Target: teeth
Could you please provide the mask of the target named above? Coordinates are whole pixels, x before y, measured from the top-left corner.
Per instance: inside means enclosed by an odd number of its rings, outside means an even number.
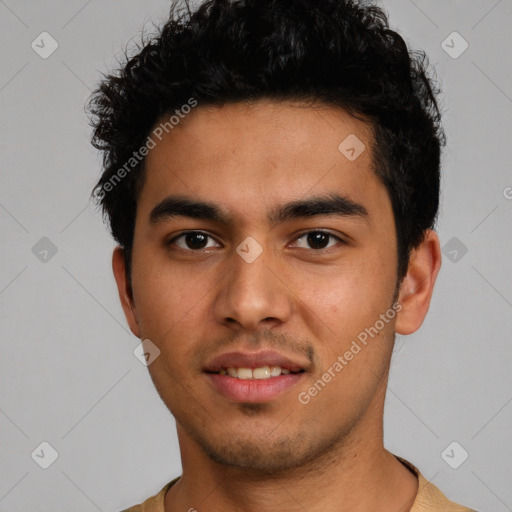
[[[282,368],[277,366],[274,366],[270,367],[270,375],[273,377],[279,376],[282,372],[284,370],[280,369]]]
[[[219,373],[222,375],[228,375],[235,378],[244,379],[268,379],[272,377],[277,377],[281,375],[285,375],[290,373],[289,369],[282,368],[278,366],[265,366],[253,369],[247,368],[240,368],[230,367],[226,369],[228,370],[222,369]]]
[[[259,368],[255,368],[252,372],[252,377],[255,379],[266,379],[270,378],[270,368],[267,366],[266,366]]]
[[[241,379],[250,379],[253,377],[253,373],[251,369],[249,368],[239,368],[238,371],[238,378]]]

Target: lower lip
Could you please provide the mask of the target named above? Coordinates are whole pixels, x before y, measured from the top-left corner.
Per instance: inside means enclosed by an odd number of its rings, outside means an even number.
[[[304,377],[304,372],[284,375],[267,379],[241,379],[223,375],[211,373],[206,374],[215,389],[221,394],[232,401],[249,403],[261,403],[269,401],[276,398],[296,385]]]

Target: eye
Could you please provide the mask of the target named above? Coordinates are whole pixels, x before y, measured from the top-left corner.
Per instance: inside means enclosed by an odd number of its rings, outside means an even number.
[[[185,232],[170,240],[169,245],[173,244],[184,250],[191,250],[195,251],[208,248],[215,247],[220,247],[220,244],[214,240],[211,236],[203,232],[199,231],[188,231],[190,232]]]
[[[343,243],[343,241],[338,237],[330,233],[323,231],[312,231],[305,233],[296,239],[295,246],[301,248],[317,250],[321,250],[329,248],[339,243]]]

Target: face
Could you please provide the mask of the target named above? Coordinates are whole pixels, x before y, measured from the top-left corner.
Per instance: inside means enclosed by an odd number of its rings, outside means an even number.
[[[400,306],[392,308],[397,282],[397,252],[394,220],[389,195],[372,168],[372,134],[367,124],[336,108],[267,101],[197,108],[157,144],[147,156],[145,182],[139,198],[133,246],[132,275],[133,296],[128,295],[121,254],[114,255],[114,270],[130,327],[136,335],[155,344],[161,353],[148,367],[156,389],[176,419],[181,445],[200,451],[211,460],[234,467],[274,472],[298,466],[367,431],[369,439],[381,421],[386,379]],[[348,137],[351,144],[339,146]]]

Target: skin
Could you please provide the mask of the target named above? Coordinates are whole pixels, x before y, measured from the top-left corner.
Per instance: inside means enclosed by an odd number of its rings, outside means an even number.
[[[422,243],[412,252],[407,273],[398,290],[399,313],[305,406],[297,399],[300,392],[307,391],[350,347],[353,340],[391,308],[397,287],[397,257],[395,225],[389,195],[373,170],[372,150],[373,138],[369,125],[338,108],[267,100],[246,104],[238,103],[215,107],[197,107],[147,155],[145,182],[139,198],[134,236],[132,282],[127,280],[122,249],[114,250],[113,268],[126,318],[135,336],[155,342],[162,354],[148,367],[155,387],[176,419],[183,469],[182,477],[165,495],[165,511],[196,509],[200,511],[364,511],[373,510],[401,512],[409,511],[417,491],[417,478],[383,447],[383,408],[395,333],[410,334],[419,328],[426,314],[441,261],[438,235],[428,230]],[[253,350],[271,348],[309,365],[300,384],[264,404],[238,404],[215,392],[202,370],[210,357],[232,350]],[[363,206],[369,215],[322,215],[290,219],[270,225],[268,213],[284,203],[337,193]],[[170,194],[216,204],[224,214],[226,223],[175,216],[151,224],[150,211]],[[349,134],[355,134],[367,147],[355,161],[349,161],[337,148]],[[235,250],[248,235],[256,239],[264,252],[250,265]],[[186,230],[198,230],[211,236],[205,249],[189,249],[180,234]],[[322,229],[333,236],[324,250],[311,247],[303,233]]]

